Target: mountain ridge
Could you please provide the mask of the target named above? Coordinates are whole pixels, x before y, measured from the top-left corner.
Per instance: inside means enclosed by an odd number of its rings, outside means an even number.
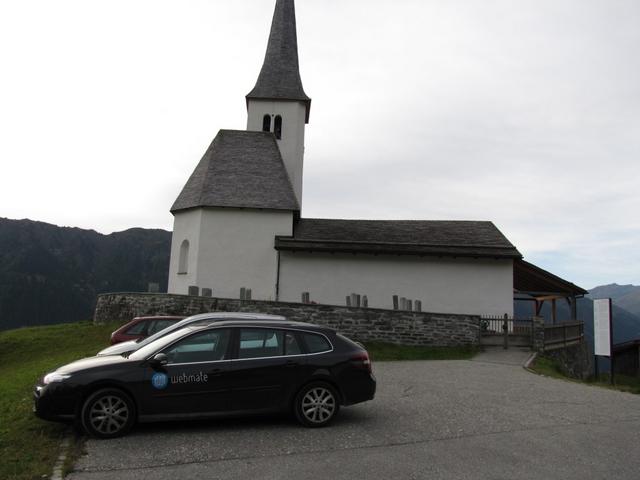
[[[593,299],[602,298],[612,298],[614,304],[632,314],[640,317],[640,286],[636,286],[631,284],[621,285],[615,283],[596,287],[590,290],[589,297]]]

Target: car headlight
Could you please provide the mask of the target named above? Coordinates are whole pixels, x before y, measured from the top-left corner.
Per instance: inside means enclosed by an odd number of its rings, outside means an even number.
[[[56,382],[61,382],[69,378],[70,378],[71,375],[67,374],[63,374],[55,372],[53,372],[48,374],[44,376],[43,383],[46,385]]]

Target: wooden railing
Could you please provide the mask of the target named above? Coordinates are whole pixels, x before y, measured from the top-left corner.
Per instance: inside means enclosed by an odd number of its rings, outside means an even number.
[[[544,338],[542,334],[542,318],[540,323],[531,319],[515,319],[506,317],[493,317],[483,316],[480,321],[481,344],[488,345],[503,345],[506,349],[510,344],[522,346],[526,344],[538,349],[542,347],[546,350],[550,350],[575,345],[583,341],[584,337],[584,323],[577,321],[561,323],[550,325],[544,325]]]
[[[552,325],[545,325],[544,330],[544,345],[545,349],[561,348],[570,345],[576,344],[582,341],[584,337],[584,322],[571,322]]]

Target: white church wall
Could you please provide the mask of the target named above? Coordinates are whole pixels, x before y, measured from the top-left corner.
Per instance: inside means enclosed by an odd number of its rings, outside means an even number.
[[[189,285],[196,285],[198,264],[197,260],[200,240],[200,228],[202,217],[202,209],[195,209],[177,213],[174,217],[174,225],[172,238],[168,285],[168,293],[172,293],[187,294]],[[179,272],[180,255],[181,245],[186,239],[189,243],[189,249],[187,257],[187,264],[186,273]]]
[[[310,300],[325,304],[345,305],[345,297],[352,293],[367,295],[369,307],[393,309],[392,295],[396,294],[409,299],[422,301],[422,311],[462,314],[499,315],[513,315],[513,262],[509,260],[475,259],[440,259],[433,257],[397,256],[384,256],[281,252],[280,279],[280,301],[301,302],[301,292],[310,292]]]
[[[201,216],[197,255],[194,259],[198,266],[195,282],[189,284],[204,288],[212,288],[214,297],[239,298],[240,287],[251,288],[253,300],[274,300],[277,271],[277,253],[274,247],[274,236],[279,235],[292,235],[293,213],[288,211],[260,210],[224,208],[200,209]],[[187,293],[185,285],[181,283],[182,291],[170,291],[170,293]],[[174,278],[181,276],[174,273]],[[176,218],[184,214],[178,213]]]
[[[306,107],[303,103],[292,101],[278,101],[256,100],[251,99],[248,103],[248,112],[247,131],[262,131],[263,125],[263,118],[265,114],[271,115],[271,133],[274,129],[275,117],[281,114],[283,123],[282,128],[282,138],[277,141],[298,202],[302,204],[303,162]]]

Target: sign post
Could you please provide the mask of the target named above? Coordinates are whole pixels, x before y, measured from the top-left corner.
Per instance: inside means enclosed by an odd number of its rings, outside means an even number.
[[[612,301],[610,297],[605,299],[597,299],[593,301],[594,309],[594,349],[596,378],[598,374],[598,356],[610,357],[610,383],[614,384],[614,367],[613,346]]]

